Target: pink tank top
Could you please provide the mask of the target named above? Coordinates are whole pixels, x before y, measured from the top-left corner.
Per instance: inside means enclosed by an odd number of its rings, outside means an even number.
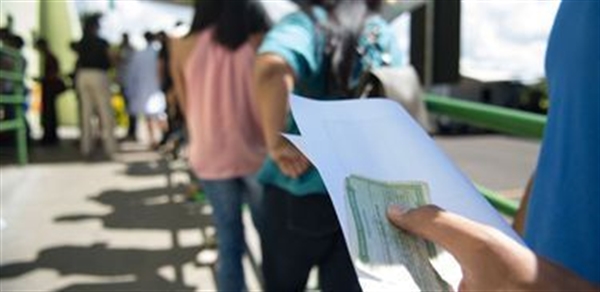
[[[189,135],[189,158],[191,166],[198,177],[204,179],[227,179],[249,175],[257,172],[265,157],[266,150],[259,122],[258,113],[252,97],[252,79],[255,50],[248,42],[239,47],[236,51],[231,51],[212,40],[213,29],[207,29],[198,36],[195,47],[190,54],[184,69],[186,92],[186,122]]]

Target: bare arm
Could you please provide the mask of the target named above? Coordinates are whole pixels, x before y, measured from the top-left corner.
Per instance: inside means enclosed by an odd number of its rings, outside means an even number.
[[[600,287],[596,287],[591,283],[580,278],[568,270],[537,255],[494,228],[473,221],[431,205],[408,211],[404,210],[399,206],[390,206],[388,210],[388,218],[393,225],[438,244],[454,255],[462,268],[463,278],[459,287],[459,291],[600,291]]]
[[[533,184],[535,175],[535,173],[533,173],[528,182],[518,210],[514,217],[513,228],[522,236],[524,235],[524,231],[529,199]]]
[[[286,119],[289,109],[288,102],[288,98],[294,86],[294,72],[284,59],[277,55],[273,54],[265,54],[257,56],[254,79],[255,89],[255,96],[261,117],[261,121],[269,154],[274,160],[282,172],[291,177],[297,177],[304,173],[310,165],[307,159],[294,146],[281,136],[281,132],[284,130]]]

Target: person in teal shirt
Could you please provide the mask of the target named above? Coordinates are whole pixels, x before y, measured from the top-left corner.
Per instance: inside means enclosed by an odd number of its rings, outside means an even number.
[[[301,11],[286,16],[267,34],[259,50],[255,74],[255,88],[269,155],[259,173],[259,179],[265,186],[263,210],[265,221],[262,238],[263,270],[266,291],[291,291],[303,290],[312,266],[319,266],[320,287],[324,290],[355,291],[360,289],[332,204],[319,173],[296,148],[281,136],[281,132],[299,134],[298,128],[288,110],[288,98],[291,93],[314,99],[331,100],[350,97],[352,88],[366,69],[363,60],[372,60],[369,66],[400,65],[400,53],[392,30],[376,12],[380,5],[380,1],[368,1],[348,0],[326,1],[315,0],[310,3],[303,3]],[[361,46],[375,45],[379,50],[360,50]],[[388,53],[391,58],[381,58],[377,52]],[[362,55],[356,56],[356,51],[362,51]]]

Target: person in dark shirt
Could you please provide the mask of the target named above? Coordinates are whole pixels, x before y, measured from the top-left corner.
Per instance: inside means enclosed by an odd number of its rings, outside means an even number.
[[[83,37],[76,47],[79,57],[79,66],[82,68],[91,68],[105,71],[109,69],[111,64],[109,54],[109,43],[105,40],[99,37],[98,33],[99,27],[99,16],[93,16],[86,20]]]
[[[88,157],[92,154],[94,145],[94,140],[92,128],[92,119],[95,111],[99,116],[104,151],[108,157],[112,157],[116,149],[115,138],[113,134],[113,115],[110,103],[111,93],[109,89],[109,80],[107,75],[107,71],[111,65],[109,51],[109,46],[108,42],[98,36],[99,27],[99,15],[95,15],[87,18],[84,24],[84,34],[80,42],[76,44],[74,48],[78,54],[79,58],[77,63],[78,67],[76,77],[76,81],[77,91],[80,97],[82,131],[81,140],[81,151],[84,156]]]
[[[41,78],[42,96],[42,114],[41,118],[44,132],[42,140],[42,144],[48,145],[57,143],[58,141],[57,130],[56,99],[60,93],[64,91],[66,87],[60,76],[60,67],[57,59],[50,49],[46,39],[38,39],[36,42],[36,49],[38,49],[42,57],[43,63],[43,74]]]

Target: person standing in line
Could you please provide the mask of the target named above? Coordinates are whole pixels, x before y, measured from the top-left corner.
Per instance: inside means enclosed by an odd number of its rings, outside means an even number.
[[[213,219],[216,226],[218,246],[217,285],[219,291],[246,291],[242,259],[245,249],[244,228],[242,220],[242,203],[248,201],[254,222],[260,234],[262,221],[258,207],[260,200],[260,185],[253,179],[265,156],[264,141],[252,96],[252,75],[257,45],[270,24],[268,18],[259,1],[245,0],[229,1],[206,0],[197,2],[196,11],[189,35],[172,43],[171,71],[178,97],[182,100],[189,137],[189,161],[204,190],[213,209]]]
[[[128,109],[129,99],[126,93],[126,88],[127,72],[132,56],[135,51],[131,45],[129,39],[129,33],[122,33],[122,40],[118,48],[117,57],[117,81],[120,87],[121,94],[122,94]],[[129,112],[129,122],[127,134],[126,139],[131,140],[136,140],[137,118]]]
[[[82,154],[86,157],[90,157],[94,149],[95,143],[95,138],[93,135],[92,120],[96,112],[99,118],[104,151],[107,156],[112,158],[116,150],[116,145],[113,131],[114,125],[113,113],[110,102],[111,96],[109,79],[107,75],[107,71],[111,65],[108,42],[99,36],[100,22],[100,15],[94,15],[87,18],[84,22],[84,30],[82,39],[74,46],[79,58],[77,62],[78,65],[76,77],[76,83],[77,91],[80,97],[82,132],[80,145]]]
[[[180,140],[176,136],[181,136],[181,132],[183,129],[183,119],[179,108],[177,104],[177,100],[173,86],[173,82],[170,70],[169,36],[164,31],[160,31],[157,35],[157,39],[160,45],[158,68],[159,76],[160,76],[161,90],[165,95],[166,101],[166,112],[167,121],[166,125],[163,125],[163,136],[160,142],[160,146],[166,146],[162,149],[167,149],[167,143],[169,140],[173,141]]]
[[[126,95],[129,97],[128,110],[133,120],[138,116],[145,116],[151,148],[154,149],[158,146],[157,137],[160,128],[159,124],[159,120],[164,114],[166,104],[164,95],[160,88],[158,67],[158,52],[154,44],[155,37],[151,32],[147,32],[143,35],[147,43],[146,48],[133,54],[127,70],[126,79]]]
[[[377,47],[388,48],[390,66],[400,65],[400,55],[395,37],[386,22],[377,13],[382,1],[336,0],[331,1],[313,0],[306,3],[301,11],[286,16],[267,35],[259,50],[255,73],[255,88],[269,155],[260,172],[260,180],[265,186],[264,200],[263,271],[267,291],[304,291],[311,267],[318,266],[320,286],[324,291],[356,291],[361,290],[341,229],[330,198],[319,174],[303,154],[281,135],[282,131],[294,134],[300,133],[288,110],[288,97],[292,92],[309,98],[331,100],[353,97],[353,82],[358,79],[360,71],[354,62],[364,56],[357,56],[359,40],[366,38],[376,42]]]
[[[43,76],[41,77],[42,97],[42,114],[41,119],[43,127],[43,137],[41,141],[42,145],[53,145],[59,142],[57,131],[56,99],[60,93],[67,89],[60,76],[60,68],[58,60],[50,49],[46,39],[39,38],[36,42],[35,47],[41,52],[43,63]]]

